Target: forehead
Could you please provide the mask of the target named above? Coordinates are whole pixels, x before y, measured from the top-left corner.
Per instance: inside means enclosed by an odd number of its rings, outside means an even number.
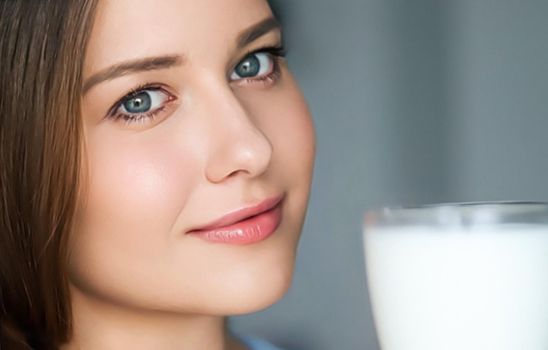
[[[267,0],[100,0],[87,50],[84,76],[91,71],[106,67],[120,61],[167,54],[182,54],[191,58],[219,54],[224,54],[234,47],[237,36],[244,29],[272,15]]]

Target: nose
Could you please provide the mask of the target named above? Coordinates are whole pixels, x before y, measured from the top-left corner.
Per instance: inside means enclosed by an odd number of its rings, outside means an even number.
[[[236,176],[246,176],[251,178],[259,176],[266,171],[271,161],[273,149],[269,140],[255,123],[252,117],[230,87],[225,86],[213,91],[208,103],[210,115],[208,119],[212,121],[210,138],[209,142],[210,150],[205,170],[207,179],[211,182],[217,183]]]

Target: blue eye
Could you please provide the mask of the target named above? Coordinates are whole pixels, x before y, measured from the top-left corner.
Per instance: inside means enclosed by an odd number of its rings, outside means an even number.
[[[271,54],[264,52],[258,52],[249,55],[236,66],[230,77],[231,80],[237,80],[247,78],[255,78],[269,75],[274,69],[275,62]]]
[[[156,110],[162,107],[165,102],[170,98],[165,92],[157,89],[146,89],[137,92],[125,98],[121,102],[119,109],[119,113],[130,114],[138,114],[154,112]]]
[[[165,115],[164,110],[168,107],[170,103],[176,100],[176,97],[168,92],[163,88],[159,86],[149,86],[151,85],[138,88],[128,94],[115,104],[107,116],[107,118],[117,121],[121,119],[129,123],[138,122],[143,124],[154,119],[159,115]]]

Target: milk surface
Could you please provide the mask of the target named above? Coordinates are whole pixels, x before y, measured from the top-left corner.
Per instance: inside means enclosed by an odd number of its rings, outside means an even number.
[[[366,264],[370,294],[378,334],[382,350],[548,350],[548,226],[528,224],[500,224],[463,228],[407,227],[367,228],[364,238]]]

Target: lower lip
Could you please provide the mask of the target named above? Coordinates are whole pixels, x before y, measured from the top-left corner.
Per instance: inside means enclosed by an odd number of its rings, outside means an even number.
[[[265,212],[253,217],[249,218],[228,226],[205,230],[192,231],[188,233],[210,242],[243,245],[249,244],[261,241],[272,235],[278,227],[281,221],[281,203],[275,207]]]

